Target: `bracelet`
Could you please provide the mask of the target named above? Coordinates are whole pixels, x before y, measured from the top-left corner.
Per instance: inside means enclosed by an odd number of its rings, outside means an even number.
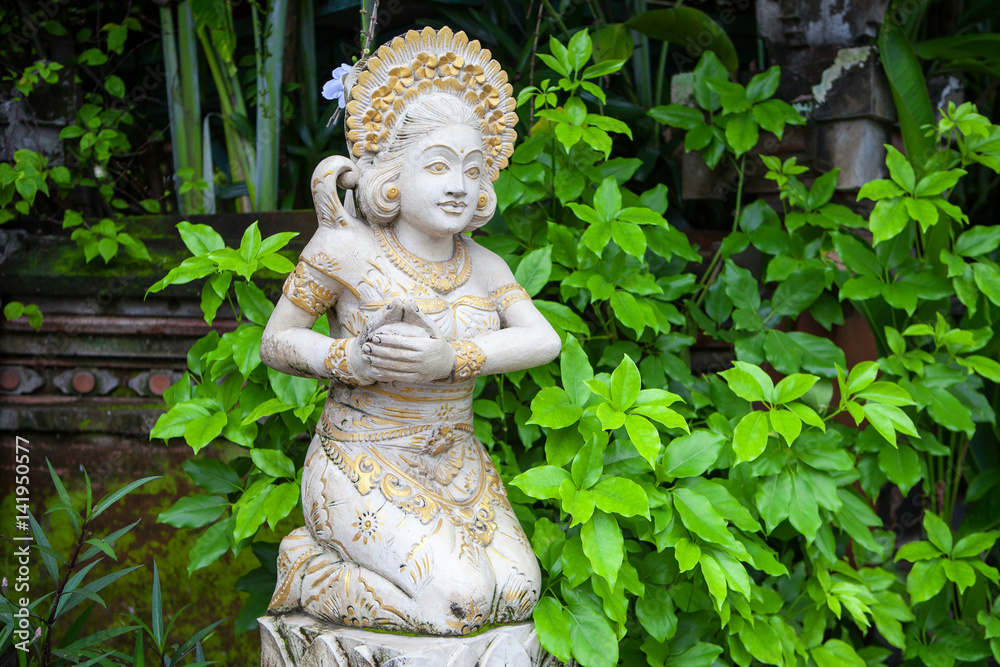
[[[509,283],[494,290],[490,293],[490,297],[493,299],[498,313],[502,313],[504,310],[517,301],[527,299],[530,301],[530,297],[524,288],[517,283]]]
[[[356,339],[350,338],[335,340],[329,349],[328,353],[324,360],[324,364],[327,370],[331,371],[331,377],[336,381],[343,384],[357,386],[364,384],[358,378],[351,374],[348,362],[347,351],[347,345]]]
[[[318,318],[328,309],[334,299],[334,293],[314,279],[309,273],[304,263],[300,262],[293,272],[289,274],[284,284],[282,292],[297,307]]]
[[[449,378],[450,382],[460,382],[477,377],[482,374],[486,358],[484,353],[478,345],[471,341],[457,340],[448,342],[455,354],[455,366]]]

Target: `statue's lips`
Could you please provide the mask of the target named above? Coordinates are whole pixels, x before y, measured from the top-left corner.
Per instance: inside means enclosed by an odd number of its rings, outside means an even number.
[[[467,204],[463,202],[453,201],[447,201],[439,202],[438,206],[444,210],[445,212],[459,214],[466,210]]]

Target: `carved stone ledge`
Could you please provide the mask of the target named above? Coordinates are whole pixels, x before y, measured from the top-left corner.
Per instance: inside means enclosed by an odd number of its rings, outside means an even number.
[[[398,635],[323,624],[306,615],[293,613],[279,616],[267,616],[259,619],[262,650],[261,667],[563,667],[563,663],[547,653],[541,646],[532,622],[499,627],[468,637],[447,637]]]

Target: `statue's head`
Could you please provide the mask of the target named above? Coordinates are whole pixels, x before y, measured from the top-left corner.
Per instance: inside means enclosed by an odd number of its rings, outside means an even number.
[[[512,89],[503,70],[477,42],[469,42],[464,33],[453,34],[447,27],[437,31],[427,28],[420,32],[412,31],[381,47],[362,68],[351,91],[346,124],[348,145],[360,171],[355,201],[369,224],[390,224],[401,215],[411,221],[430,210],[432,216],[417,223],[460,227],[453,232],[475,229],[490,220],[496,208],[496,196],[492,184],[512,153],[517,119]]]

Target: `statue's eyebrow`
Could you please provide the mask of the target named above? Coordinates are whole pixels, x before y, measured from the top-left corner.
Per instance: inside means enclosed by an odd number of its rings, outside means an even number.
[[[459,158],[461,157],[458,152],[451,147],[445,144],[434,144],[423,150],[421,154],[421,158],[434,157],[440,157]],[[440,154],[444,152],[444,156]]]

